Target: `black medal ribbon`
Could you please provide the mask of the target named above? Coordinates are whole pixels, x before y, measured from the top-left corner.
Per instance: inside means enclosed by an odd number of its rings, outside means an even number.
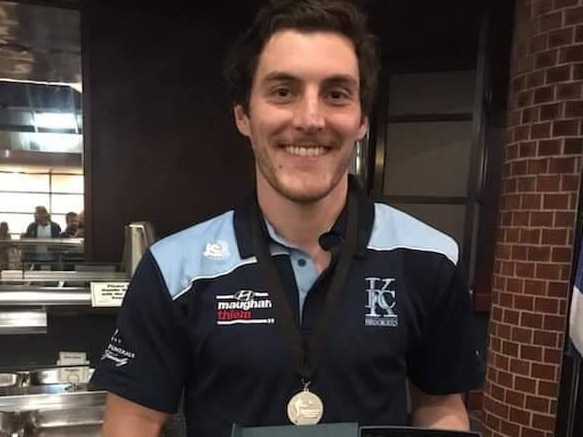
[[[358,217],[356,193],[349,191],[347,197],[347,216],[345,234],[338,261],[334,267],[334,271],[327,294],[322,315],[315,329],[305,342],[302,338],[300,327],[295,321],[289,300],[286,296],[282,280],[269,250],[267,229],[257,202],[256,203],[257,212],[251,226],[252,238],[257,259],[275,307],[278,323],[286,340],[291,345],[295,368],[305,387],[309,385],[323,354],[326,340],[339,305],[340,299],[357,246]]]

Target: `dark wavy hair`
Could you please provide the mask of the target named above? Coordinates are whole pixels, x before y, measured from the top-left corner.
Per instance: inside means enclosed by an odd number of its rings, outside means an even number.
[[[259,10],[251,27],[241,35],[225,58],[224,73],[232,102],[241,105],[248,112],[251,89],[259,58],[265,45],[273,34],[281,30],[292,29],[304,32],[328,31],[340,34],[348,38],[354,45],[359,67],[360,85],[360,102],[365,114],[371,110],[375,95],[379,66],[376,39],[368,30],[365,16],[350,0],[271,0]]]

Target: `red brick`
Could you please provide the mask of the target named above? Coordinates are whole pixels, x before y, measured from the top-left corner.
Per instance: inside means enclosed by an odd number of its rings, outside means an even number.
[[[544,313],[556,315],[558,314],[559,306],[559,301],[555,298],[547,298],[537,297],[535,300],[535,310],[539,313]]]
[[[528,250],[529,249],[525,246],[512,246],[512,255],[511,255],[513,260],[518,260],[525,261],[527,256]]]
[[[557,280],[561,278],[561,273],[563,266],[558,264],[542,263],[536,264],[536,275],[535,277],[540,279]]]
[[[532,343],[533,335],[533,331],[534,330],[515,326],[512,328],[512,332],[511,339],[519,343],[528,343],[528,344]]]
[[[531,372],[531,376],[534,378],[551,381],[556,381],[557,366],[553,365],[537,363],[532,363]],[[535,393],[534,389],[531,393]]]
[[[554,66],[557,64],[558,56],[558,49],[552,49],[546,51],[540,52],[535,54],[534,63],[536,69],[542,69]]]
[[[570,248],[566,247],[556,247],[552,249],[551,261],[555,262],[570,263],[572,258],[572,252]]]
[[[569,291],[569,285],[568,281],[560,282],[556,282],[552,281],[548,283],[547,295],[550,297],[567,298]]]
[[[514,296],[514,295],[510,293],[501,292],[497,294],[498,298],[498,304],[506,308],[511,308],[513,304]]]
[[[540,15],[542,15],[549,12],[554,9],[553,8],[553,0],[535,0],[533,3],[532,13],[532,17],[536,17]]]
[[[525,161],[516,161],[511,163],[511,172],[513,176],[520,176],[526,174],[527,168],[527,162]]]
[[[574,191],[572,192],[578,191],[580,179],[578,175],[563,175],[561,176],[562,182],[562,191]]]
[[[528,226],[530,219],[530,213],[525,211],[518,211],[513,213],[512,214],[512,226],[519,227],[523,227]],[[528,209],[529,207],[528,198],[526,203],[522,197],[521,206],[522,209]],[[523,258],[516,258],[513,256],[514,259],[526,259],[526,255],[524,255]],[[527,197],[525,194],[523,197]],[[518,246],[517,249],[521,249]],[[521,255],[516,255],[519,257]],[[540,205],[540,198],[539,203]],[[532,207],[529,208],[532,209]]]
[[[490,400],[490,410],[491,412],[499,417],[503,418],[507,418],[509,413],[509,407],[500,402],[499,402],[495,400]]]
[[[500,430],[503,435],[513,436],[517,436],[519,432],[520,428],[520,426],[509,422],[503,421],[501,424],[501,428]]]
[[[529,47],[528,48],[529,53],[532,54],[543,51],[547,48],[547,40],[548,38],[546,33],[541,33],[543,34],[538,34],[532,37],[528,42]]]
[[[543,316],[539,314],[524,312],[521,314],[520,321],[521,319],[520,325],[526,327],[538,329],[542,328],[543,324]]]
[[[535,191],[536,181],[536,177],[534,176],[525,176],[517,179],[517,190],[520,192],[530,192]]]
[[[542,241],[541,239],[542,244],[546,244],[558,246],[564,246],[568,244],[567,237],[567,229],[543,229],[542,232]],[[549,224],[553,224],[551,219],[550,222],[545,222]]]
[[[559,59],[560,63],[574,63],[583,61],[583,44],[578,44],[569,46],[560,49]]]
[[[565,26],[576,24],[581,24],[583,21],[583,7],[577,7],[579,8],[574,8],[566,10],[565,13]]]
[[[527,161],[527,174],[538,174],[547,173],[550,165],[550,161],[547,157],[543,159],[535,159]]]
[[[484,405],[484,411],[488,411],[486,414],[485,424],[492,430],[499,430],[501,426],[501,420],[497,417],[489,413],[489,410],[487,410]],[[490,437],[495,437],[493,433]]]
[[[583,64],[574,64],[572,67],[573,71],[573,75],[572,79],[575,80],[582,80],[583,78]]]
[[[579,133],[579,124],[580,126],[579,120],[575,119],[570,119],[568,120],[557,120],[553,122],[553,129],[552,129],[554,137],[561,136],[577,136]]]
[[[566,27],[549,32],[548,37],[548,47],[551,48],[572,44],[574,36],[574,32],[573,27]]]
[[[538,383],[538,387],[537,394],[544,396],[551,397],[553,398],[557,396],[558,392],[558,382],[540,381]]]
[[[581,25],[576,27],[574,41],[577,42],[583,42],[583,25]]]
[[[536,142],[532,141],[530,142],[521,142],[519,146],[518,147],[518,157],[523,158],[536,156],[537,151],[537,147]]]
[[[504,311],[504,315],[502,321],[505,323],[513,325],[514,324],[518,324],[518,323],[520,316],[519,312],[508,308],[507,307]]]
[[[514,308],[518,310],[522,310],[533,311],[534,309],[534,297],[526,295],[516,295],[514,298]]]
[[[518,357],[519,351],[519,345],[516,343],[511,342],[502,340],[502,347],[501,352],[506,355],[512,357]],[[499,373],[499,377],[498,381],[503,385],[508,386],[508,384],[503,384],[501,380],[500,379],[501,375]]]
[[[529,139],[530,133],[530,127],[526,125],[520,125],[510,129],[510,134],[513,142],[518,142]],[[507,155],[508,158],[511,158],[511,152],[512,150],[510,146]]]
[[[544,83],[545,76],[544,71],[536,71],[534,72],[530,72],[527,76],[527,88],[536,88],[542,86]]]
[[[543,196],[543,209],[557,209],[562,210],[569,209],[569,195],[565,193],[545,193]]]
[[[564,227],[568,227],[569,228],[573,226],[574,226],[575,216],[574,212],[570,212],[556,211],[555,213],[554,226],[558,228]]]
[[[554,0],[554,8],[557,9],[570,6],[577,6],[579,3],[580,5],[579,0]]]
[[[518,424],[525,425],[529,426],[530,425],[532,413],[515,407],[510,407],[509,416],[510,421]]]
[[[521,228],[520,233],[519,242],[525,244],[539,244],[541,239],[541,229],[533,229]]]
[[[565,138],[563,139],[564,143],[564,154],[567,155],[571,154],[575,155],[579,155],[582,153],[583,149],[583,140],[580,138]]]
[[[515,265],[514,274],[519,277],[524,278],[534,277],[535,271],[535,267],[533,263],[527,262],[518,262],[518,261],[513,264]]]
[[[521,205],[520,205],[523,210],[540,210],[541,208],[542,194],[522,194],[521,199]],[[513,223],[514,226],[528,226],[530,216],[528,213],[525,221],[521,222],[521,224]]]
[[[562,356],[562,352],[560,349],[550,348],[546,348],[544,349],[543,358],[543,362],[545,363],[549,363],[559,365],[561,364]]]
[[[554,430],[555,422],[555,417],[550,415],[533,414],[532,419],[532,426],[537,429],[542,430]]]
[[[551,227],[553,223],[553,212],[546,212],[542,211],[540,212],[531,212],[531,221],[530,225],[533,227]],[[543,236],[543,241],[542,239],[543,244],[553,244],[544,242],[544,233]],[[566,239],[566,234],[565,237]]]
[[[565,331],[565,322],[566,322],[565,318],[561,316],[550,315],[546,314],[548,315],[544,315],[543,326],[545,330],[561,332]]]
[[[522,427],[520,430],[520,434],[516,435],[516,437],[554,437],[552,436],[547,436],[544,432],[540,430],[527,427]],[[508,436],[503,436],[506,437]]]
[[[548,399],[545,399],[527,395],[526,400],[525,407],[530,410],[535,411],[546,413],[550,410],[550,403]]]
[[[535,379],[524,377],[517,374],[514,379],[514,389],[523,393],[536,393],[537,382]],[[522,404],[513,404],[519,406],[524,406],[524,398]]]
[[[513,262],[510,262],[505,261],[501,262],[500,270],[500,274],[506,275],[509,276],[514,274],[515,266]]]
[[[511,326],[504,320],[505,324],[499,324],[497,328],[497,336],[504,340],[510,340],[511,338]]]
[[[549,262],[551,255],[551,251],[550,247],[546,246],[529,246],[528,249],[528,260],[534,261],[538,261]]]
[[[549,173],[574,173],[575,165],[575,160],[572,156],[567,158],[550,158],[549,167]]]
[[[558,100],[577,99],[581,97],[582,93],[582,85],[579,83],[573,82],[575,83],[562,83],[556,85],[556,97]]]
[[[558,175],[539,175],[536,179],[536,192],[555,192],[560,191],[561,187],[561,177]],[[560,140],[549,140],[552,142],[557,142],[560,146]]]
[[[524,282],[524,294],[536,295],[540,296],[542,295],[546,295],[546,281],[537,280],[531,279],[526,279]]]
[[[569,101],[565,102],[565,117],[579,117],[583,116],[583,101],[579,100],[575,101]]]
[[[524,376],[530,376],[530,367],[531,363],[530,362],[519,359],[511,358],[509,364],[509,368],[510,372]]]
[[[539,88],[535,89],[532,102],[536,104],[551,102],[554,100],[554,94],[555,90],[554,86],[546,86]]]
[[[526,345],[520,345],[520,358],[533,361],[538,361],[538,362],[542,361],[543,353],[543,349],[542,347]],[[532,391],[534,392],[534,387]]]
[[[558,343],[558,337],[557,333],[540,330],[534,330],[533,343],[537,345],[549,347],[556,347]]]
[[[562,24],[562,16],[561,11],[557,12],[545,14],[540,17],[540,25],[539,29],[541,33],[542,32],[549,30],[560,28]]]
[[[510,360],[510,358],[502,355],[496,354],[496,355],[494,359],[494,365],[495,365],[497,369],[507,371],[509,370]]]
[[[539,141],[538,150],[538,156],[547,156],[560,155],[562,151],[562,141],[559,139],[549,139],[547,140],[543,140]]]
[[[560,103],[551,103],[549,104],[545,104],[540,106],[540,120],[553,120],[558,118],[562,116],[562,107]]]
[[[520,92],[516,95],[516,107],[518,108],[522,108],[530,106],[532,106],[534,99],[534,93],[532,89],[527,89],[527,90]]]
[[[523,288],[524,282],[522,279],[516,278],[507,278],[506,285],[506,290],[511,293],[508,293],[501,293],[502,296],[502,294],[506,294],[512,297],[512,293],[515,294],[519,294],[523,292]],[[512,300],[511,300],[509,305],[507,306],[511,307],[512,305]]]

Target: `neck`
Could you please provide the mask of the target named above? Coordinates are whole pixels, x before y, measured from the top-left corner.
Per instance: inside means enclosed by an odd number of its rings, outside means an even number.
[[[270,184],[263,180],[257,182],[257,194],[260,207],[264,215],[280,236],[302,249],[316,259],[321,258],[323,251],[319,244],[319,236],[330,229],[340,214],[345,204],[348,187],[348,179],[346,175],[331,192],[320,200],[312,202],[295,202],[279,194]]]

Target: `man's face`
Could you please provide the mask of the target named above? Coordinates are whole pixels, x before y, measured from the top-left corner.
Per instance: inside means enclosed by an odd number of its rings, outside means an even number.
[[[66,224],[68,228],[73,229],[77,229],[79,223],[78,216],[70,216],[66,217]]]
[[[259,59],[251,90],[248,115],[241,106],[235,106],[235,116],[239,131],[250,139],[255,155],[258,188],[271,188],[280,195],[295,202],[310,202],[319,200],[332,191],[346,174],[355,142],[365,135],[369,122],[362,114],[359,96],[359,75],[358,62],[353,45],[350,40],[338,34],[330,32],[301,33],[293,30],[284,30],[275,33],[267,42]]]

